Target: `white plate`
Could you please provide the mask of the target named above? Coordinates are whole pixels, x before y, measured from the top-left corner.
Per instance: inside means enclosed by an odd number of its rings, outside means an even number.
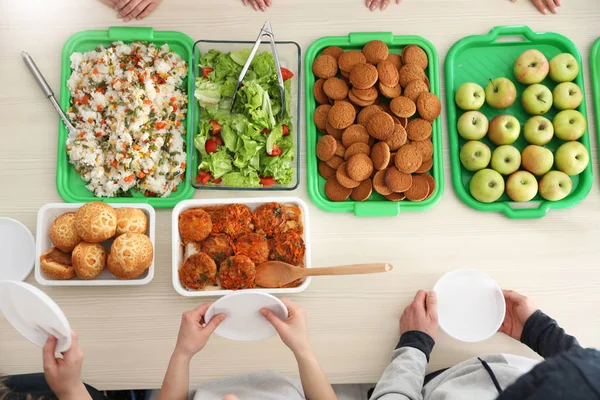
[[[66,352],[71,346],[71,332],[69,322],[60,308],[48,295],[35,287],[26,283],[11,281],[2,281],[0,285],[0,310],[17,331],[27,339],[38,346],[43,347],[49,335],[54,335],[57,339],[56,352]]]
[[[302,236],[305,244],[305,251],[304,264],[307,269],[311,267],[310,233],[308,207],[304,201],[297,197],[287,196],[289,197],[268,197],[246,198],[212,199],[199,199],[185,200],[177,204],[172,213],[172,283],[175,289],[180,295],[190,297],[202,297],[221,296],[236,292],[235,291],[222,289],[219,287],[208,287],[203,290],[189,290],[181,285],[179,277],[179,269],[182,265],[184,260],[184,253],[178,227],[178,219],[180,214],[185,211],[192,208],[211,206],[215,205],[240,204],[246,204],[252,211],[257,207],[263,204],[271,202],[277,202],[281,204],[289,204],[298,206],[302,212],[303,234]],[[299,286],[291,288],[256,288],[251,290],[257,292],[261,292],[275,294],[285,294],[298,293],[304,291],[310,285],[311,277],[307,277]]]
[[[505,314],[505,300],[501,289],[495,281],[484,273],[474,270],[456,270],[447,273],[440,278],[434,288],[438,297],[438,315],[439,325],[445,333],[454,338],[466,342],[477,342],[487,339],[497,332],[503,322]]]
[[[149,237],[154,249],[154,258],[152,263],[148,269],[140,276],[136,278],[128,280],[123,280],[119,279],[113,275],[106,269],[96,278],[91,280],[82,280],[76,277],[69,280],[56,280],[45,276],[40,267],[40,256],[53,247],[54,247],[49,236],[50,229],[54,220],[61,215],[68,212],[75,212],[86,203],[69,204],[61,203],[45,204],[38,212],[36,236],[37,240],[35,264],[35,277],[38,283],[43,285],[60,286],[122,286],[143,285],[147,284],[153,279],[154,273],[154,260],[156,256],[155,233],[155,211],[153,207],[144,203],[107,203],[114,208],[138,208],[145,212],[148,218],[148,232],[146,233]],[[113,240],[111,239],[102,243],[108,253]]]
[[[269,294],[253,290],[244,290],[227,295],[214,302],[205,314],[205,321],[209,322],[214,316],[222,313],[226,314],[226,318],[214,332],[225,338],[240,341],[256,341],[266,339],[275,335],[276,331],[260,312],[261,309],[267,308],[274,312],[280,319],[286,320],[288,316],[288,311],[284,304],[277,298]]]
[[[23,281],[30,273],[34,266],[35,244],[34,237],[27,227],[17,220],[9,218],[0,218],[0,280]]]

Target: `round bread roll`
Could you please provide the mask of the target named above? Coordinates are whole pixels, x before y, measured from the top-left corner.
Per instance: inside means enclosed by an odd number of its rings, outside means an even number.
[[[148,218],[142,210],[133,208],[117,208],[115,210],[117,217],[117,222],[116,235],[119,236],[128,232],[135,232],[145,234],[148,227]]]
[[[75,212],[70,212],[61,215],[53,221],[49,235],[51,240],[55,247],[66,253],[72,252],[75,247],[80,243],[81,239],[77,231],[75,221]]]
[[[115,235],[117,226],[117,215],[114,209],[108,204],[100,202],[91,202],[81,207],[76,213],[75,220],[77,232],[83,241],[90,243],[98,243],[107,240]]]
[[[143,274],[146,269],[150,267],[153,259],[153,247],[151,241],[146,235],[138,233],[125,233],[114,240],[107,261],[107,269],[119,279],[133,279]]]
[[[57,248],[52,248],[40,257],[40,266],[42,271],[48,278],[58,280],[68,280],[74,278],[76,275],[72,265],[71,254],[64,252]]]
[[[96,278],[104,270],[106,263],[106,251],[103,246],[97,243],[92,243],[82,242],[76,246],[72,254],[72,262],[73,268],[77,277],[84,280],[88,280]]]

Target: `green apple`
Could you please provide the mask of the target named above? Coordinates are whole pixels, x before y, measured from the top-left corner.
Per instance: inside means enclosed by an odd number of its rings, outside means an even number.
[[[512,174],[506,181],[506,190],[507,194],[513,201],[520,202],[526,202],[532,200],[536,195],[538,191],[538,183],[534,175],[526,171],[519,171]]]
[[[554,135],[554,127],[551,121],[546,118],[542,116],[534,116],[529,119],[526,123],[524,127],[524,136],[527,141],[531,144],[543,146],[551,141]]]
[[[491,168],[503,175],[509,175],[513,173],[518,170],[521,164],[521,155],[518,149],[512,146],[508,145],[503,145],[498,147],[493,151],[491,161]]]
[[[555,134],[561,140],[569,141],[578,140],[585,133],[587,126],[586,119],[579,111],[573,110],[565,110],[558,113],[553,119],[553,123]]]
[[[521,158],[521,164],[524,169],[538,176],[544,175],[546,173],[551,169],[554,162],[554,157],[552,151],[544,147],[535,145],[529,145],[522,151]]]
[[[529,85],[539,83],[545,79],[549,72],[549,64],[547,59],[540,51],[533,49],[524,52],[518,57],[514,65],[514,74],[516,79],[521,83]]]
[[[488,137],[493,144],[498,145],[506,145],[514,143],[518,138],[520,134],[520,123],[514,116],[505,114],[494,117],[489,124]]]
[[[480,202],[489,203],[494,202],[500,198],[504,192],[505,185],[503,177],[498,172],[491,169],[482,169],[474,174],[470,182],[470,192],[473,197]]]
[[[545,86],[540,84],[533,84],[525,89],[522,95],[521,102],[523,107],[527,113],[534,115],[542,115],[549,111],[552,106],[553,102],[552,92]]]
[[[513,82],[506,78],[502,77],[490,81],[486,88],[485,93],[487,103],[491,108],[501,109],[509,107],[514,104],[517,96],[517,91]]]
[[[588,165],[589,161],[589,153],[585,146],[579,142],[575,141],[571,141],[563,144],[557,149],[555,154],[556,162],[556,168],[565,173],[571,176],[577,175],[584,171]]]
[[[557,109],[562,110],[573,110],[577,108],[581,104],[583,99],[583,95],[581,90],[579,86],[571,82],[564,82],[559,84],[554,88],[553,93],[553,99],[554,105]]]
[[[470,171],[477,171],[487,167],[491,158],[491,149],[485,144],[478,141],[469,141],[461,148],[460,155],[461,162],[464,168]]]
[[[539,194],[545,199],[551,201],[556,201],[561,200],[569,195],[572,189],[572,180],[568,175],[560,171],[550,171],[541,178],[539,182]]]
[[[574,56],[567,53],[563,53],[556,56],[550,61],[549,66],[549,75],[552,80],[556,82],[568,82],[572,81],[576,78],[579,73],[580,68],[578,63]]]
[[[478,111],[468,111],[459,118],[457,125],[458,132],[460,136],[467,140],[480,140],[487,134],[489,125],[488,121],[485,115]]]
[[[472,110],[477,110],[482,107],[485,101],[485,93],[482,87],[475,83],[468,82],[461,85],[458,89],[455,95],[455,101],[458,107],[465,111]]]

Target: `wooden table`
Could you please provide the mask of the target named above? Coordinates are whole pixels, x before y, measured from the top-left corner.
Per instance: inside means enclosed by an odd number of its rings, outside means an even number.
[[[542,220],[518,221],[475,211],[460,203],[451,186],[447,138],[444,133],[445,193],[439,205],[426,213],[408,213],[395,218],[365,218],[325,213],[311,205],[312,262],[314,266],[377,261],[393,262],[395,269],[390,276],[316,278],[306,292],[291,298],[308,309],[312,344],[329,378],[335,383],[377,382],[398,339],[398,318],[418,288],[431,288],[440,275],[455,268],[477,268],[493,276],[501,286],[525,293],[587,346],[600,347],[600,272],[598,268],[600,229],[600,192],[596,184],[585,201],[575,209],[551,212]],[[572,39],[583,55],[590,131],[592,135],[594,171],[598,173],[596,126],[593,118],[588,51],[599,34],[600,9],[594,0],[565,0],[558,16],[541,16],[527,0],[513,4],[507,0],[405,0],[401,6],[390,5],[387,11],[370,13],[360,0],[273,0],[276,5],[264,15],[242,7],[240,0],[167,0],[148,19],[128,24],[153,27],[157,30],[180,30],[193,38],[253,40],[265,19],[271,20],[278,40],[296,40],[305,51],[315,39],[328,35],[344,35],[351,31],[391,31],[397,34],[422,35],[435,44],[442,64],[449,47],[462,36],[486,33],[496,25],[527,24],[537,31],[556,31]],[[37,211],[44,203],[61,201],[55,189],[57,116],[22,62],[20,51],[29,51],[53,88],[58,88],[61,48],[69,36],[78,31],[120,25],[112,10],[96,1],[41,0],[0,2],[0,215],[19,219],[34,232]],[[112,288],[42,288],[64,309],[86,352],[84,380],[102,389],[159,387],[176,339],[181,312],[199,305],[199,301],[178,296],[171,284],[170,210],[157,210],[156,275],[146,287]],[[213,337],[205,350],[193,362],[191,382],[195,383],[268,368],[290,376],[297,376],[295,360],[278,338],[256,343],[241,343]],[[480,353],[505,352],[533,355],[526,347],[501,335],[479,344],[461,344],[440,333],[429,368],[445,367]],[[0,372],[11,374],[42,371],[41,351],[22,337],[0,316]],[[304,166],[301,186],[295,193],[308,201]],[[35,284],[32,274],[27,281]]]

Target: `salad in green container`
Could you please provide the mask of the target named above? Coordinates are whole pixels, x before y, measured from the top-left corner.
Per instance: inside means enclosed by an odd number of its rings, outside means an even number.
[[[271,188],[275,189],[296,188],[298,181],[296,128],[292,114],[292,83],[297,79],[291,70],[281,67],[285,90],[285,100],[282,101],[274,58],[269,51],[259,51],[255,56],[238,91],[232,108],[232,103],[239,75],[252,49],[248,48],[227,52],[212,48],[200,56],[194,94],[200,106],[199,127],[194,139],[194,146],[198,152],[197,175],[192,183],[198,188]]]

